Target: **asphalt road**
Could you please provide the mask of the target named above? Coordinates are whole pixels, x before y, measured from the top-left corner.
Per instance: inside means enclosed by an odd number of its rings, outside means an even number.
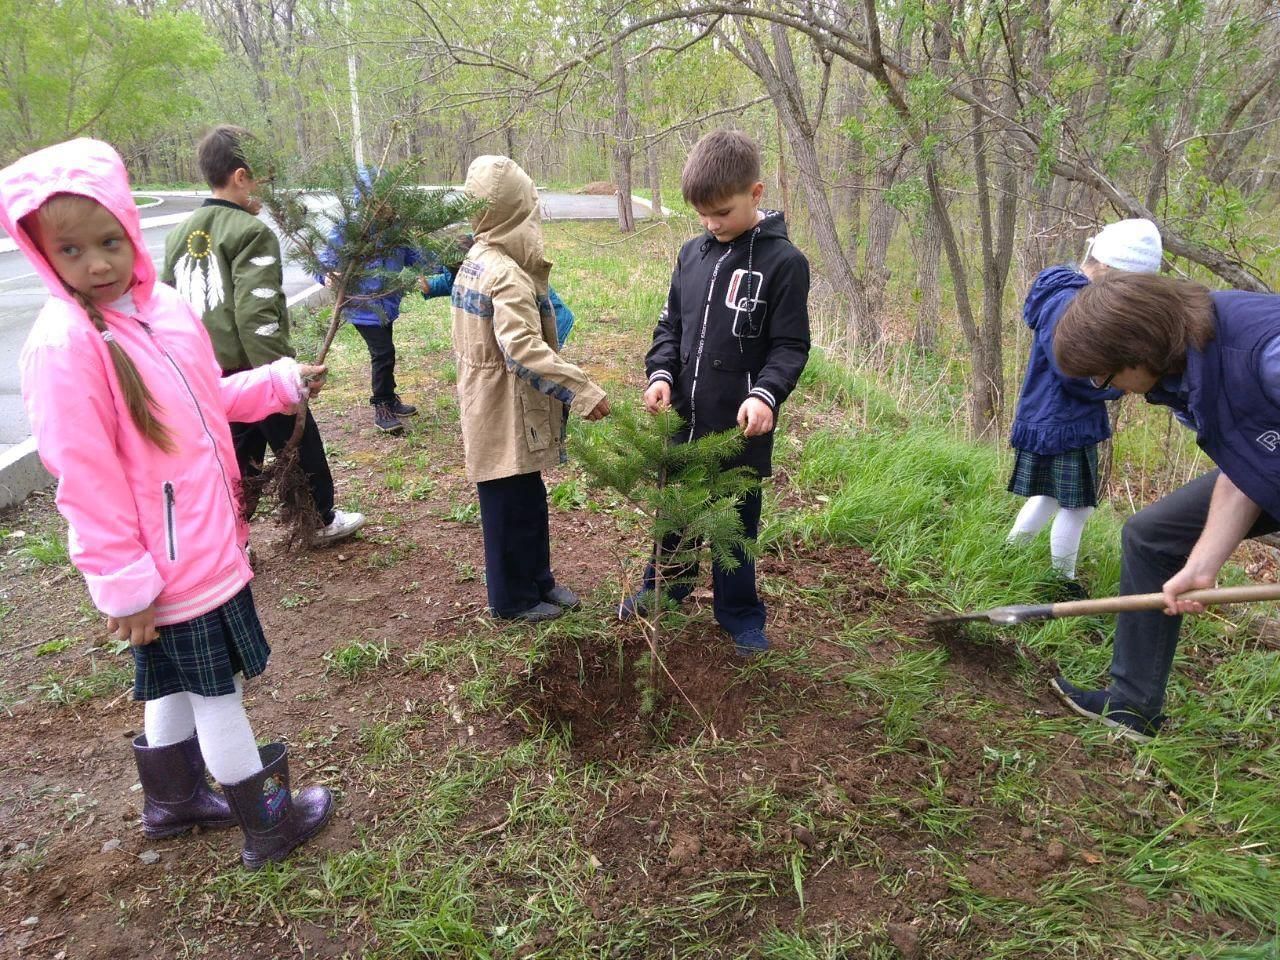
[[[30,436],[30,429],[21,404],[18,363],[21,347],[47,294],[45,287],[20,252],[0,252],[0,453]],[[175,224],[175,219],[194,210],[204,198],[188,196],[165,196],[161,205],[142,210],[144,243],[157,265],[163,258],[165,237]],[[545,193],[540,196],[544,219],[609,219],[616,216],[616,201],[614,197]],[[313,279],[285,260],[285,293],[291,297],[312,285]],[[649,216],[649,210],[642,205],[634,204],[636,218]],[[159,221],[148,227],[148,221]]]

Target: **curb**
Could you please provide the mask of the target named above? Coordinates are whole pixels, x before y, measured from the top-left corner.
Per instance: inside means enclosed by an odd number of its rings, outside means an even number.
[[[654,216],[655,209],[653,203],[649,200],[643,197],[632,194],[631,199],[633,203],[642,205],[650,210],[650,217]],[[661,206],[661,217],[669,217],[673,215],[673,211],[665,206]]]
[[[0,510],[22,503],[29,494],[52,484],[55,480],[44,467],[38,455],[34,438],[30,437],[0,453]],[[323,303],[329,297],[329,291],[321,284],[314,284],[288,298],[287,304],[290,309],[307,309]],[[182,214],[179,219],[185,218],[188,214]]]
[[[53,477],[46,471],[37,454],[34,438],[30,437],[0,453],[0,509],[19,504],[32,492],[53,483]]]

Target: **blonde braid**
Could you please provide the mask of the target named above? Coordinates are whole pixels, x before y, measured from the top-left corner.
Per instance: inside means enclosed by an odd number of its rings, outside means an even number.
[[[77,291],[68,288],[106,342],[133,422],[145,437],[166,453],[173,454],[177,448],[170,431],[157,417],[153,411],[157,404],[132,361],[108,329],[104,318],[98,308],[89,298]]]

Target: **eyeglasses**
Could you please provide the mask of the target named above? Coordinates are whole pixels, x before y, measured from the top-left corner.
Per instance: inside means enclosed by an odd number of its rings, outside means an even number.
[[[1090,382],[1096,389],[1103,390],[1108,388],[1117,374],[1113,373],[1100,380],[1097,376],[1089,378]]]

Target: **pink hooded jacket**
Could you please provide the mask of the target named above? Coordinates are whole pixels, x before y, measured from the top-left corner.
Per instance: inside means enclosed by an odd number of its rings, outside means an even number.
[[[129,616],[155,603],[157,625],[180,623],[211,611],[236,595],[253,578],[246,554],[248,530],[239,513],[239,474],[227,420],[253,422],[296,406],[302,389],[296,361],[288,359],[222,379],[204,326],[176,291],[156,282],[156,271],[145,247],[124,164],[112,146],[90,139],[79,139],[40,150],[0,171],[0,223],[40,274],[50,292],[21,353],[22,393],[42,461],[58,480],[56,505],[68,522],[71,559],[84,575],[94,604],[108,616]],[[157,403],[157,415],[176,441],[176,453],[168,455],[139,433],[131,418],[105,341],[18,221],[58,193],[80,194],[98,201],[121,222],[135,248],[133,315],[102,309],[107,326],[133,362]]]

